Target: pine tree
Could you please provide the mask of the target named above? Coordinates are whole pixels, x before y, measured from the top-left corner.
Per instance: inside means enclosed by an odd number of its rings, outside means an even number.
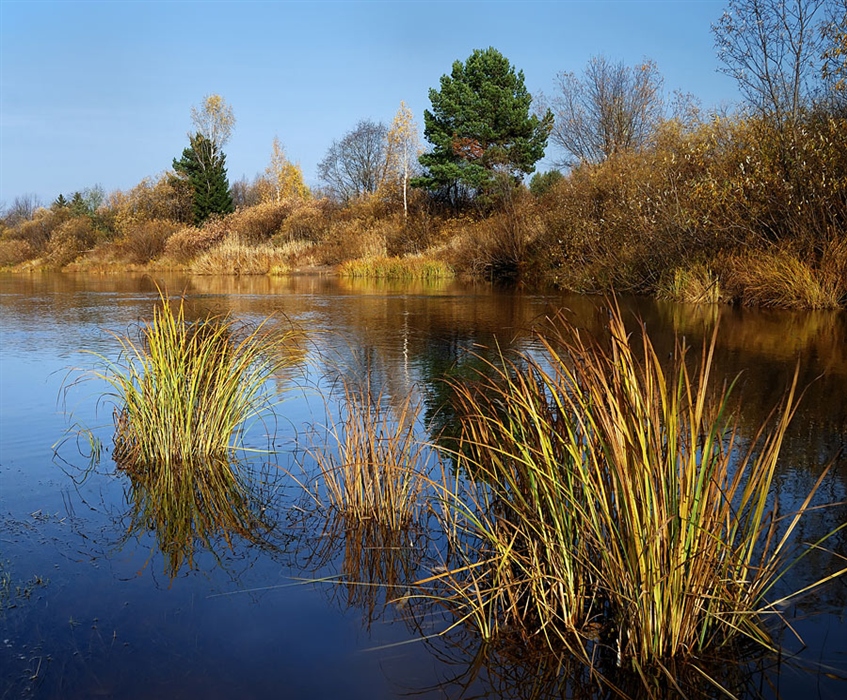
[[[215,145],[198,132],[190,138],[190,146],[184,150],[180,160],[174,159],[173,164],[174,170],[188,181],[193,190],[194,210],[194,220],[196,225],[200,225],[212,215],[230,213],[234,211],[225,165],[225,154],[213,146]]]
[[[451,74],[442,76],[440,90],[431,89],[429,95],[433,110],[424,111],[425,137],[434,147],[418,159],[428,172],[413,183],[443,193],[456,204],[463,200],[485,192],[493,186],[499,174],[515,182],[535,170],[535,163],[543,157],[553,118],[549,111],[541,118],[530,114],[532,97],[525,86],[523,72],[515,70],[507,59],[493,47],[485,50],[475,50],[465,63],[454,61]]]

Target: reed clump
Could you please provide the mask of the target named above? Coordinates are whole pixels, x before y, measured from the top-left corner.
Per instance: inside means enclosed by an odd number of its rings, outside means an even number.
[[[93,373],[112,386],[116,406],[115,415],[116,426],[114,457],[119,466],[130,471],[159,470],[167,478],[179,479],[181,470],[229,459],[231,452],[241,441],[248,424],[271,406],[263,389],[288,355],[277,351],[290,339],[291,333],[275,331],[267,319],[254,327],[239,324],[229,316],[208,315],[197,321],[187,320],[184,299],[172,304],[162,292],[151,321],[141,323],[137,334],[115,335],[121,349],[118,359],[113,361],[101,356],[104,368]]]
[[[452,382],[461,430],[457,445],[451,451],[459,476],[442,490],[442,515],[452,554],[444,570],[421,582],[490,639],[518,629],[525,638],[544,639],[552,649],[564,647],[594,666],[605,656],[610,665],[643,673],[746,643],[773,649],[770,622],[784,600],[772,600],[774,585],[795,560],[792,535],[811,501],[812,493],[791,516],[782,516],[771,494],[780,450],[797,403],[796,377],[770,422],[749,439],[741,437],[730,384],[714,388],[711,376],[716,333],[693,362],[683,341],[677,341],[671,372],[664,369],[642,323],[637,341],[627,333],[619,309],[611,308],[607,340],[588,339],[559,315],[537,341],[542,351],[486,361],[478,380]]]
[[[392,402],[382,392],[374,393],[368,381],[344,380],[343,385],[344,397],[340,403],[339,416],[330,418],[324,445],[312,451],[318,468],[322,495],[330,509],[343,517],[347,526],[370,522],[394,530],[403,530],[413,523],[419,506],[419,497],[424,485],[423,470],[427,461],[427,449],[417,438],[417,425],[421,407],[411,394]]]
[[[672,275],[657,287],[657,298],[678,302],[696,304],[715,304],[721,302],[723,296],[719,278],[709,267],[701,263],[695,263],[688,267],[679,267],[673,270]]]
[[[452,268],[444,262],[430,258],[418,256],[394,257],[379,256],[346,261],[339,266],[339,273],[342,277],[380,279],[417,280],[427,280],[450,279],[454,276]]]

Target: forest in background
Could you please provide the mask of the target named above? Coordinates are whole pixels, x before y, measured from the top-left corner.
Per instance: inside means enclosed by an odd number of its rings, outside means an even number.
[[[310,189],[277,139],[267,169],[252,180],[227,181],[225,146],[236,124],[233,110],[220,95],[209,95],[192,112],[188,146],[167,170],[125,191],[106,192],[100,185],[66,195],[43,207],[33,195],[22,195],[4,209],[0,229],[0,267],[13,270],[60,269],[92,270],[177,269],[199,274],[282,274],[328,266],[343,273],[376,276],[449,275],[590,293],[618,290],[691,302],[728,302],[789,308],[844,308],[847,304],[847,0],[730,0],[722,18],[713,28],[721,69],[736,79],[745,100],[732,111],[705,111],[692,96],[666,93],[658,67],[649,60],[633,67],[596,55],[580,73],[559,73],[553,95],[532,97],[525,88],[523,74],[494,48],[474,51],[464,62],[457,60],[429,95],[432,108],[423,114],[424,149],[412,114],[402,103],[390,126],[364,119],[331,145],[318,169],[322,187]],[[557,158],[557,170],[535,172],[546,150]]]

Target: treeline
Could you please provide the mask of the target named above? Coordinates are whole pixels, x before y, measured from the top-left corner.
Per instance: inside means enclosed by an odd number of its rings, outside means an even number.
[[[655,63],[627,66],[598,55],[579,73],[559,73],[552,96],[533,100],[525,88],[523,74],[495,49],[477,50],[465,61],[456,61],[429,96],[432,108],[423,113],[427,150],[421,148],[412,114],[402,105],[390,126],[364,119],[331,146],[318,168],[323,187],[311,192],[277,139],[267,170],[250,181],[227,182],[223,147],[236,124],[232,109],[214,94],[191,112],[194,128],[187,148],[169,171],[126,192],[105,193],[100,187],[64,196],[43,208],[31,197],[19,197],[5,213],[0,231],[0,267],[182,268],[196,273],[279,274],[307,266],[334,266],[359,258],[373,271],[375,258],[434,259],[460,275],[586,292],[614,289],[692,301],[727,301],[794,308],[838,308],[847,305],[847,0],[730,0],[725,15],[713,28],[722,69],[737,79],[745,102],[733,113],[705,112],[691,96],[667,95]],[[556,154],[560,170],[534,172],[546,149]]]

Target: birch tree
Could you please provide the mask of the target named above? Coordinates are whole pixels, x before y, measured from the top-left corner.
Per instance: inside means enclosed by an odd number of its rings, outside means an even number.
[[[227,104],[224,98],[216,93],[204,97],[201,107],[191,106],[191,118],[196,130],[211,146],[217,155],[230,139],[235,126],[236,120],[231,106]]]
[[[287,156],[279,138],[275,136],[273,142],[270,162],[265,171],[267,178],[273,189],[273,199],[277,203],[289,198],[308,198],[310,193],[304,181],[302,170],[299,165],[291,162]]]
[[[408,187],[410,178],[415,174],[419,156],[422,151],[417,127],[410,109],[401,101],[400,106],[386,135],[386,184],[399,189],[402,193],[404,218],[408,216]]]

